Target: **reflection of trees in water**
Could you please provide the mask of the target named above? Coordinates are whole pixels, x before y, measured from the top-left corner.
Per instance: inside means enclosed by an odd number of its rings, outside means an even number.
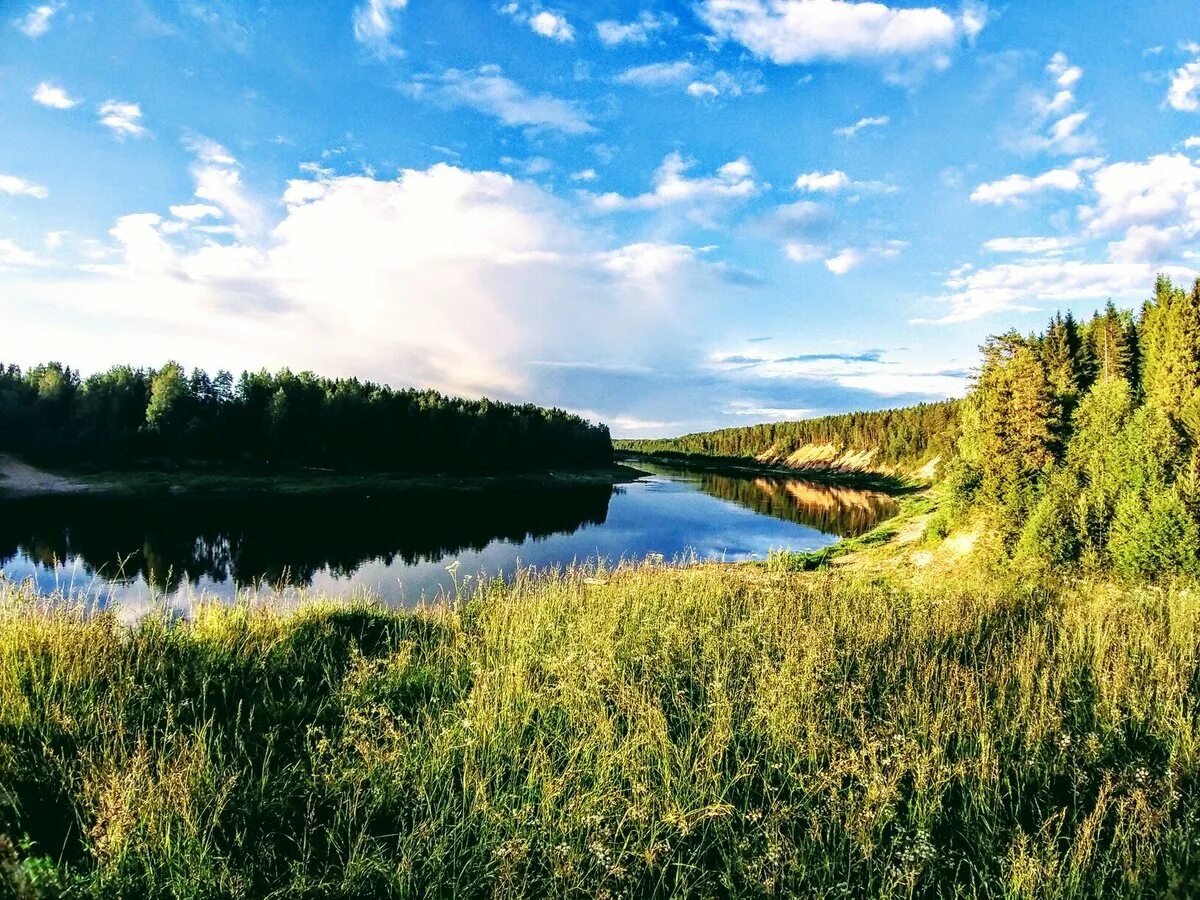
[[[867,532],[895,513],[897,504],[887,495],[835,486],[821,485],[789,478],[762,476],[751,479],[706,472],[694,473],[705,492],[722,499],[734,502],[758,513],[801,524],[828,534],[835,534],[841,537],[854,537]]]
[[[612,491],[610,485],[535,491],[422,492],[390,497],[314,497],[197,499],[159,497],[152,499],[81,497],[50,497],[7,502],[0,523],[0,562],[21,554],[46,567],[79,555],[91,571],[115,580],[122,566],[125,579],[140,576],[164,591],[180,588],[185,578],[195,584],[200,578],[306,585],[324,568],[338,575],[350,575],[367,561],[413,564],[482,549],[495,540],[519,541],[575,531],[586,524],[604,524]]]

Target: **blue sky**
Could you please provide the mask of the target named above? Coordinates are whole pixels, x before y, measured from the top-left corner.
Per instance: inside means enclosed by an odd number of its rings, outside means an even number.
[[[961,394],[987,333],[1039,327],[1054,310],[1140,304],[1159,270],[1190,281],[1200,260],[1200,23],[1185,0],[1102,5],[1091,2],[856,3],[845,0],[697,0],[687,3],[370,0],[364,3],[203,0],[0,2],[0,360],[26,365],[55,357],[90,372],[120,362],[230,368],[289,367],[561,406],[609,423],[617,435],[652,435],[901,404]]]

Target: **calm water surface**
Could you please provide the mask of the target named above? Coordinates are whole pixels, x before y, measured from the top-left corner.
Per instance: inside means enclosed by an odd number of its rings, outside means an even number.
[[[765,557],[771,549],[814,550],[870,529],[894,512],[894,502],[884,495],[773,477],[740,477],[694,472],[638,463],[650,474],[633,484],[534,490],[442,490],[387,497],[342,496],[311,498],[246,499],[51,497],[4,501],[0,506],[0,572],[11,581],[32,580],[43,593],[63,588],[137,609],[154,598],[182,604],[200,594],[232,598],[242,591],[280,587],[307,588],[337,597],[370,591],[395,604],[408,604],[453,588],[455,579],[511,573],[519,566],[546,567],[602,558],[613,562],[659,554],[670,560],[685,555],[736,561]]]

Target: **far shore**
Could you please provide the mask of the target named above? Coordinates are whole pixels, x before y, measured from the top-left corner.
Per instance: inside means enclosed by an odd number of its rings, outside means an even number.
[[[168,493],[174,494],[257,495],[347,493],[383,494],[433,490],[546,489],[621,484],[635,481],[647,474],[630,466],[615,463],[609,467],[581,470],[558,469],[539,471],[478,474],[450,473],[342,473],[321,469],[288,468],[282,469],[208,466],[92,471],[46,471],[10,456],[0,455],[0,497],[33,497],[45,495],[118,495]]]

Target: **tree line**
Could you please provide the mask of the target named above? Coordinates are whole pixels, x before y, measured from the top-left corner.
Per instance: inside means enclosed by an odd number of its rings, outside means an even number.
[[[1170,572],[1197,571],[1200,554],[1200,280],[1187,290],[1160,276],[1150,297],[1136,314],[1118,310],[1110,303],[1085,323],[1057,314],[1042,333],[1024,335],[1011,330],[984,343],[981,368],[961,413],[959,454],[946,473],[951,519],[980,509],[1002,534],[1005,553],[1047,565],[1097,568],[1136,578],[1150,578]]]
[[[910,468],[918,466],[939,455],[944,456],[952,452],[958,401],[949,400],[896,409],[849,413],[805,420],[771,423],[691,434],[672,439],[617,441],[618,448],[643,453],[679,453],[718,457],[781,461],[803,448],[816,445],[833,447],[839,453],[871,453],[872,464],[881,467]]]
[[[24,369],[0,364],[0,446],[45,462],[123,465],[158,458],[402,472],[493,472],[598,466],[612,462],[609,429],[558,409],[449,397],[432,390],[399,389],[353,378],[328,379],[306,372],[245,372],[238,378],[223,370],[212,376],[197,368],[190,373],[172,361],[157,370],[119,366],[87,377],[57,362]]]

